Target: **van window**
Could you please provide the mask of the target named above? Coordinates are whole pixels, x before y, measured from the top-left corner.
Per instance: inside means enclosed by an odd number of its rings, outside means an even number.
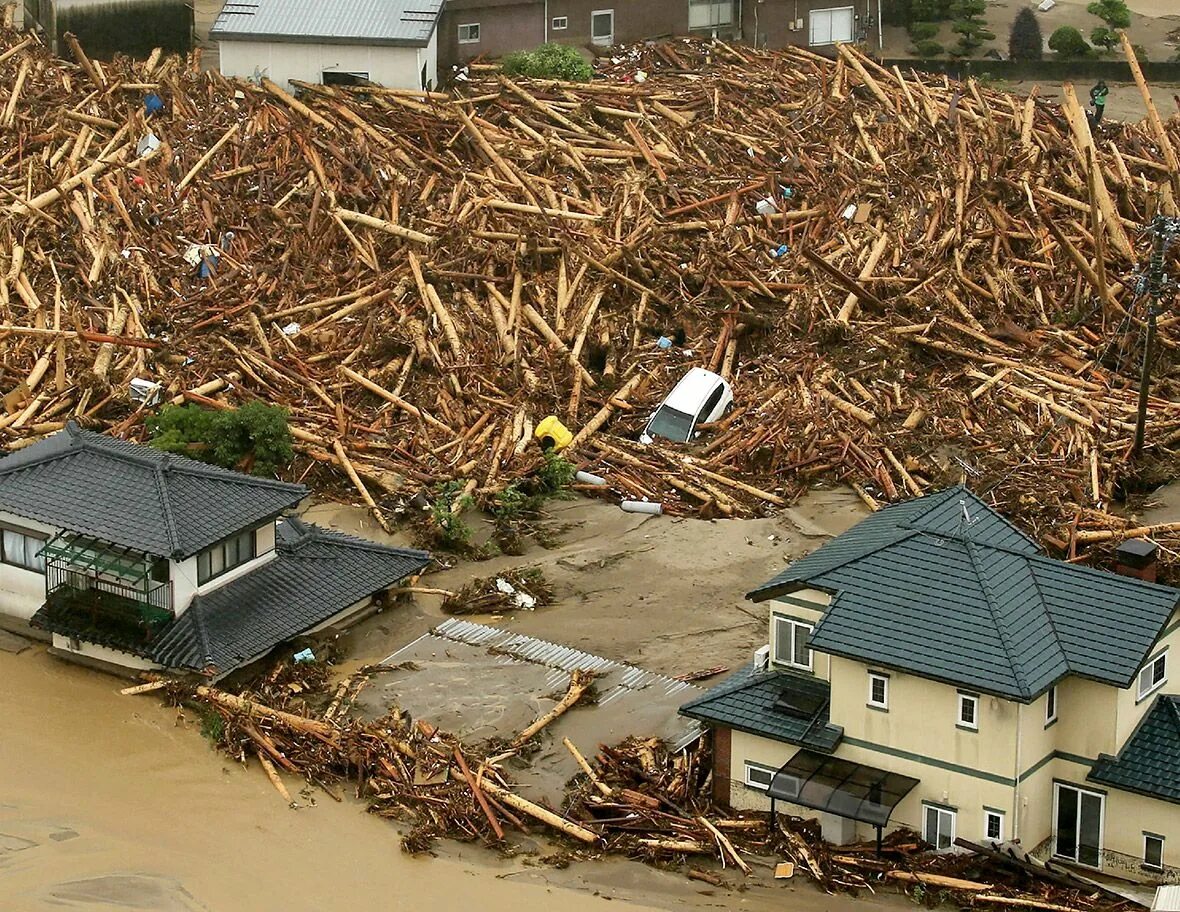
[[[705,402],[697,418],[697,423],[706,422],[709,416],[717,405],[722,395],[723,389],[719,384]]]

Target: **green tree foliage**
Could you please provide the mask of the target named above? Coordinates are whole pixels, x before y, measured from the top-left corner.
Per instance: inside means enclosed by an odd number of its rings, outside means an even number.
[[[1025,60],[1040,61],[1043,56],[1043,38],[1039,22],[1032,8],[1024,6],[1014,19],[1009,36],[1009,57],[1013,60]]]
[[[910,9],[910,21],[914,22],[923,21],[938,21],[948,18],[950,5],[950,0],[911,0]]]
[[[502,63],[503,73],[543,79],[555,79],[572,82],[586,82],[590,80],[594,71],[574,47],[550,42],[530,51],[515,52],[504,56]]]
[[[1090,48],[1079,30],[1071,26],[1061,26],[1053,32],[1048,41],[1049,48],[1055,52],[1058,56],[1064,59],[1084,57],[1089,55]]]
[[[919,56],[925,59],[929,59],[939,57],[945,53],[945,48],[939,42],[932,40],[916,41],[915,50]]]
[[[994,40],[995,34],[987,28],[982,16],[986,10],[986,0],[953,0],[949,8],[950,15],[954,18],[952,29],[959,35],[958,54],[964,56],[969,55],[981,46],[984,42]]]
[[[938,23],[930,22],[916,22],[911,24],[908,30],[909,36],[916,42],[929,40],[935,38],[940,29]]]
[[[255,475],[271,476],[294,457],[287,410],[255,401],[235,410],[207,410],[191,404],[180,406],[166,405],[158,414],[147,421],[153,447],[227,468],[251,471]]]
[[[1131,21],[1131,15],[1125,0],[1096,0],[1087,6],[1087,11],[1105,22],[1109,30],[1129,28]]]

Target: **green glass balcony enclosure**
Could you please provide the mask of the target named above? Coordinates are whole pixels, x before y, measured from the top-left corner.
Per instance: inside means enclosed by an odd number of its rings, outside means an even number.
[[[48,542],[41,552],[45,562],[46,584],[46,602],[37,619],[39,625],[52,632],[144,655],[154,639],[174,618],[167,561],[145,553],[74,533],[63,532]]]

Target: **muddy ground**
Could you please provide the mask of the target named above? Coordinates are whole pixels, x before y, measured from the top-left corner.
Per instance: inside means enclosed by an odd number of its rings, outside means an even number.
[[[723,891],[689,881],[681,874],[618,859],[577,863],[561,870],[537,863],[535,853],[507,859],[477,847],[443,844],[436,858],[410,858],[400,852],[397,826],[365,814],[357,801],[335,804],[317,792],[300,795],[301,810],[286,809],[257,767],[245,768],[209,748],[196,720],[160,705],[154,697],[120,697],[115,678],[52,658],[38,645],[18,653],[0,648],[0,901],[0,912],[71,909],[87,912],[116,909],[191,912],[365,908],[518,910],[559,904],[570,912],[618,907],[617,899],[636,909],[729,909],[855,912],[865,901],[825,896],[802,878],[777,882],[770,878],[772,859],[755,860],[755,876],[739,890]],[[762,612],[742,600],[744,592],[864,514],[856,499],[843,491],[818,492],[775,519],[714,522],[636,517],[604,504],[579,499],[552,503],[552,520],[564,528],[557,547],[479,563],[463,562],[423,582],[446,588],[522,563],[542,566],[560,596],[552,607],[487,621],[673,675],[746,660],[767,635]],[[443,618],[435,597],[422,596],[373,618],[337,641],[349,654],[339,671],[382,658]],[[308,511],[314,520],[379,538],[361,510],[321,504]],[[899,910],[910,901],[893,895],[873,900]],[[523,849],[543,854],[550,847],[525,842]]]

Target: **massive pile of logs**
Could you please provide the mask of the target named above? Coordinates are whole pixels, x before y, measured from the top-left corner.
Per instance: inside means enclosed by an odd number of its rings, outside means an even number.
[[[60,428],[69,417],[137,439],[152,407],[129,400],[132,378],[161,383],[164,400],[231,409],[255,398],[288,406],[300,455],[292,476],[335,466],[371,508],[443,481],[484,498],[537,466],[532,429],[554,413],[576,433],[571,458],[607,479],[610,496],[661,500],[669,511],[740,517],[785,506],[816,480],[848,480],[873,504],[965,478],[1037,534],[1071,552],[1111,526],[1103,511],[1117,495],[1168,464],[1180,439],[1180,403],[1174,401],[1178,317],[1162,316],[1145,457],[1129,461],[1145,308],[1135,270],[1148,249],[1135,230],[1156,212],[1176,213],[1178,119],[1090,128],[1071,87],[1061,106],[880,66],[846,46],[833,63],[799,50],[773,52],[686,41],[625,51],[591,84],[525,83],[479,67],[451,93],[299,85],[299,97],[272,82],[232,83],[179,58],[93,62],[74,42],[72,63],[51,57],[33,38],[0,32],[0,443],[16,448]],[[714,368],[732,381],[737,407],[687,448],[634,442],[649,410],[690,365]],[[149,117],[143,101],[154,93],[165,110]]]

